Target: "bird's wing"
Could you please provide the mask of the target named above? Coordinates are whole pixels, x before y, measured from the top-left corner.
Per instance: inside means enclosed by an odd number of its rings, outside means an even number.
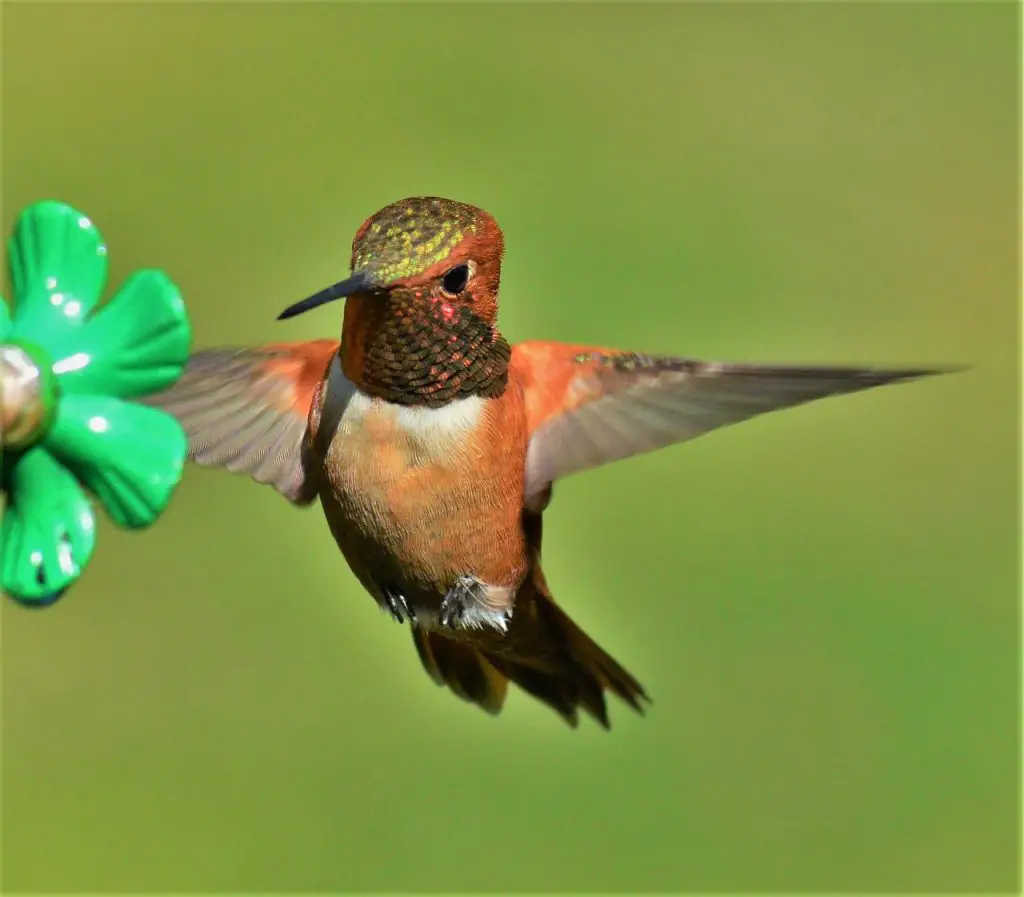
[[[182,377],[169,390],[138,400],[168,412],[179,421],[189,437],[189,459],[203,467],[220,467],[235,473],[244,473],[261,483],[270,484],[294,504],[303,505],[312,502],[316,492],[307,475],[304,451],[310,410],[319,385],[340,344],[333,339],[245,348],[223,348],[201,351],[191,356]]]
[[[829,396],[939,373],[935,370],[876,370],[847,367],[791,367],[720,363],[681,358],[651,356],[615,350],[536,341],[515,345],[512,355],[513,376],[523,386],[530,437],[526,465],[526,502],[542,502],[545,491],[556,479],[606,463],[661,448],[755,416]]]

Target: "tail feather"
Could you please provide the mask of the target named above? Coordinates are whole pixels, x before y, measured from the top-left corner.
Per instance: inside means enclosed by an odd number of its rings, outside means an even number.
[[[498,656],[493,660],[499,670],[522,689],[553,709],[573,728],[577,727],[579,720],[578,711],[581,706],[606,729],[611,728],[602,688],[594,677],[575,671],[570,675],[544,672],[521,662],[511,661]]]
[[[438,684],[447,685],[454,693],[494,714],[500,713],[510,681],[553,709],[571,726],[578,726],[578,713],[581,708],[607,729],[610,725],[604,691],[609,690],[640,714],[650,700],[640,682],[581,630],[552,599],[538,566],[517,598],[511,629],[501,641],[485,645],[453,640],[440,633],[413,628],[414,641],[425,669]]]
[[[411,631],[422,665],[438,685],[446,685],[461,698],[477,705],[491,714],[499,713],[504,703],[507,691],[508,679],[496,670],[486,657],[469,645],[448,639],[438,633],[422,630],[413,625]]]
[[[549,631],[556,634],[563,640],[564,650],[597,685],[597,694],[603,707],[603,690],[608,689],[637,712],[644,714],[644,702],[651,703],[650,699],[639,681],[594,641],[546,594],[538,598],[538,613],[547,619],[546,624]]]

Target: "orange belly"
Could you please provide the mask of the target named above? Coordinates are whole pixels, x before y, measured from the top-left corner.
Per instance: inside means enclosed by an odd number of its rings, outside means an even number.
[[[472,575],[492,585],[516,589],[528,573],[528,560],[521,520],[526,438],[524,417],[511,392],[499,399],[464,399],[436,409],[393,405],[361,394],[339,372],[331,378],[314,421],[314,446],[322,446],[320,500],[334,537],[354,573],[380,603],[382,585],[398,589],[413,607],[435,611],[449,587],[462,576]]]

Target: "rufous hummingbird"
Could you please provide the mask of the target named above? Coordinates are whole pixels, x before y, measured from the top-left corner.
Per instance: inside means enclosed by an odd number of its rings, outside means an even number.
[[[508,344],[496,325],[504,237],[493,216],[476,207],[442,198],[417,196],[388,205],[364,222],[353,239],[350,276],[283,311],[284,319],[345,297],[341,338],[199,351],[175,386],[148,400],[175,415],[189,436],[189,457],[198,465],[223,468],[271,485],[298,507],[319,499],[330,529],[350,568],[375,601],[399,622],[408,621],[421,661],[434,680],[493,714],[500,712],[511,680],[576,726],[580,707],[608,728],[606,689],[640,712],[648,698],[639,681],[582,631],[554,601],[540,566],[541,524],[555,481],[570,474],[686,440],[757,415],[829,396],[940,373],[936,370],[876,370],[848,367],[767,366],[711,362],[544,341]]]

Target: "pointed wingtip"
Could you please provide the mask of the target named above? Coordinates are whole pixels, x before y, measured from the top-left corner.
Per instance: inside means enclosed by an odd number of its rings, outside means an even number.
[[[920,372],[922,376],[961,373],[974,369],[974,365],[970,364],[953,364],[949,365],[943,365],[928,369],[925,369]]]
[[[849,371],[846,375],[853,374],[853,378],[849,382],[854,389],[875,387],[885,385],[912,382],[940,375],[960,373],[970,370],[972,366],[968,365],[945,365],[926,368],[866,368],[856,371]]]
[[[974,365],[963,364],[945,365],[928,368],[900,370],[901,371],[879,372],[886,374],[891,381],[895,382],[915,380],[942,375],[964,373],[973,369]]]

